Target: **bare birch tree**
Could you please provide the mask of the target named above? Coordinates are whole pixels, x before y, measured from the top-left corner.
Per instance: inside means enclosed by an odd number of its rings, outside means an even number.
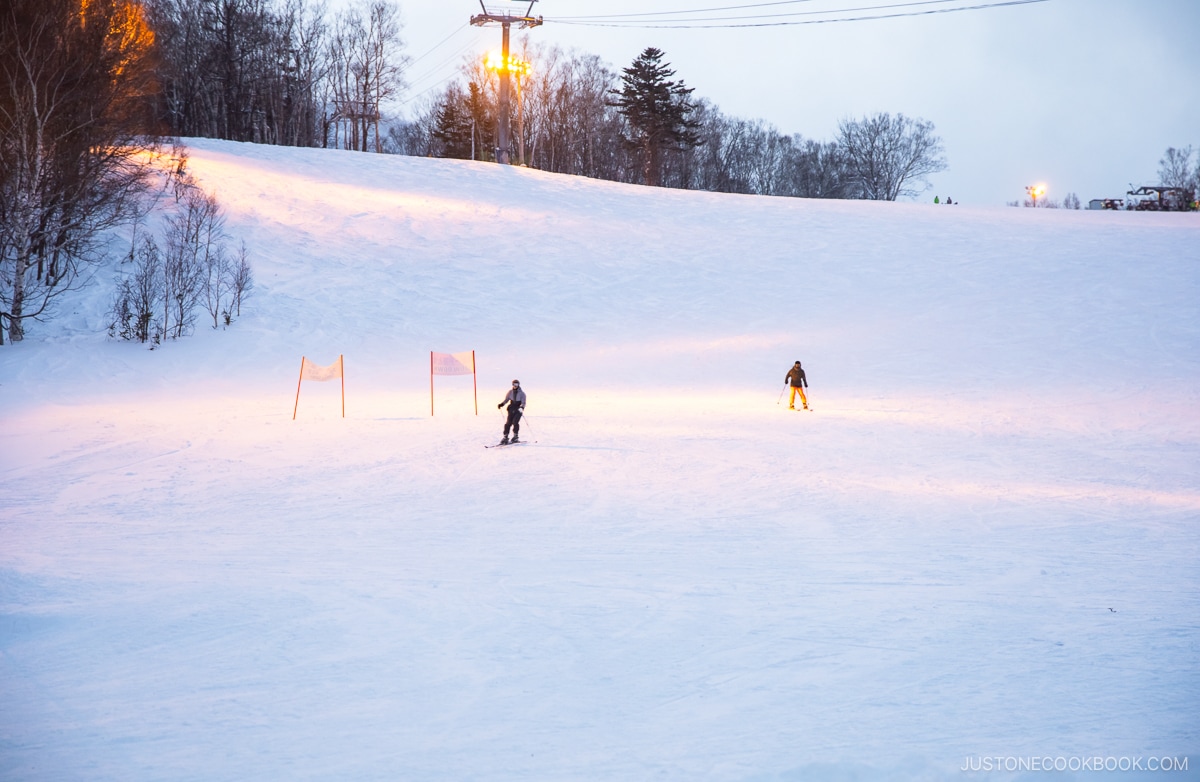
[[[330,43],[329,53],[335,128],[335,146],[364,151],[372,147],[382,153],[384,140],[381,129],[384,105],[397,96],[404,85],[403,74],[407,59],[403,54],[402,26],[398,6],[386,0],[374,0],[368,4],[353,5],[338,15]],[[347,135],[343,141],[339,136],[343,132]]]
[[[839,123],[839,145],[846,159],[850,174],[858,188],[858,196],[864,199],[893,201],[902,196],[914,197],[928,189],[927,176],[947,168],[941,140],[934,132],[933,123],[924,120],[907,118],[902,114],[879,113],[861,120],[844,120]]]
[[[1191,161],[1194,148],[1190,145],[1181,149],[1169,147],[1160,161],[1158,174],[1160,185],[1188,190],[1194,189],[1196,185],[1195,179],[1196,175],[1191,168]]]

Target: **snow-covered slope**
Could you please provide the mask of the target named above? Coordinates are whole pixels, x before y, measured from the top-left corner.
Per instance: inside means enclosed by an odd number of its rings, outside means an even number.
[[[0,778],[18,780],[353,780],[906,779],[1012,778],[958,770],[984,758],[1192,757],[1186,780],[1200,774],[1200,480],[1200,220],[1193,216],[771,199],[641,188],[481,164],[193,141],[190,169],[227,209],[229,234],[247,243],[258,283],[240,321],[152,350],[103,338],[111,280],[101,277],[61,317],[0,354]],[[524,448],[485,451],[502,424],[495,406],[515,376],[530,395]],[[480,416],[469,378],[437,378],[437,418],[429,417],[429,350],[478,352]],[[345,355],[346,418],[336,384],[305,383],[292,421],[300,356],[326,363]],[[777,395],[793,360],[805,362],[814,413],[789,413]]]

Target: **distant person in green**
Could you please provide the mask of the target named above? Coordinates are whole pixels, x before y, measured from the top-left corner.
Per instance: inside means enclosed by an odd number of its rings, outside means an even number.
[[[789,410],[795,410],[794,404],[797,393],[799,394],[804,409],[808,409],[806,396],[804,390],[808,386],[805,372],[802,367],[801,363],[798,359],[785,377],[785,383],[789,385],[791,390],[789,401]]]

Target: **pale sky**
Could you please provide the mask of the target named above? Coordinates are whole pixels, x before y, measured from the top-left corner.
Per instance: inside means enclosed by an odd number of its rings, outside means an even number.
[[[916,3],[899,0],[805,0],[789,3],[765,0],[540,0],[532,8],[547,21],[527,33],[535,41],[598,55],[618,72],[648,46],[660,48],[680,79],[731,117],[766,120],[782,132],[823,140],[833,140],[839,119],[879,112],[899,113],[932,121],[944,142],[949,169],[935,176],[921,200],[950,197],[965,203],[997,205],[1024,197],[1026,185],[1044,182],[1052,199],[1074,192],[1082,199],[1123,196],[1130,185],[1157,184],[1158,162],[1168,146],[1200,146],[1200,0],[1047,0],[1019,5],[871,20],[769,27],[696,29],[618,28],[566,24],[568,17],[740,8],[699,14],[709,18],[806,12],[809,16],[774,17],[728,22],[734,24],[862,17],[991,4],[998,0],[941,0]],[[469,27],[469,18],[481,11],[479,0],[401,1],[406,51],[414,60],[409,72],[411,107],[452,77],[467,54],[499,48],[501,29]],[[678,24],[687,15],[673,15],[661,23]]]

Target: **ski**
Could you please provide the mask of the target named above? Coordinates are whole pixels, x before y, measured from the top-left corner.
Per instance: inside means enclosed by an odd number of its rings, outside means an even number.
[[[498,448],[536,443],[536,441],[530,441],[526,440],[522,441],[503,443],[498,443],[491,445],[485,445],[484,447],[489,449]]]

